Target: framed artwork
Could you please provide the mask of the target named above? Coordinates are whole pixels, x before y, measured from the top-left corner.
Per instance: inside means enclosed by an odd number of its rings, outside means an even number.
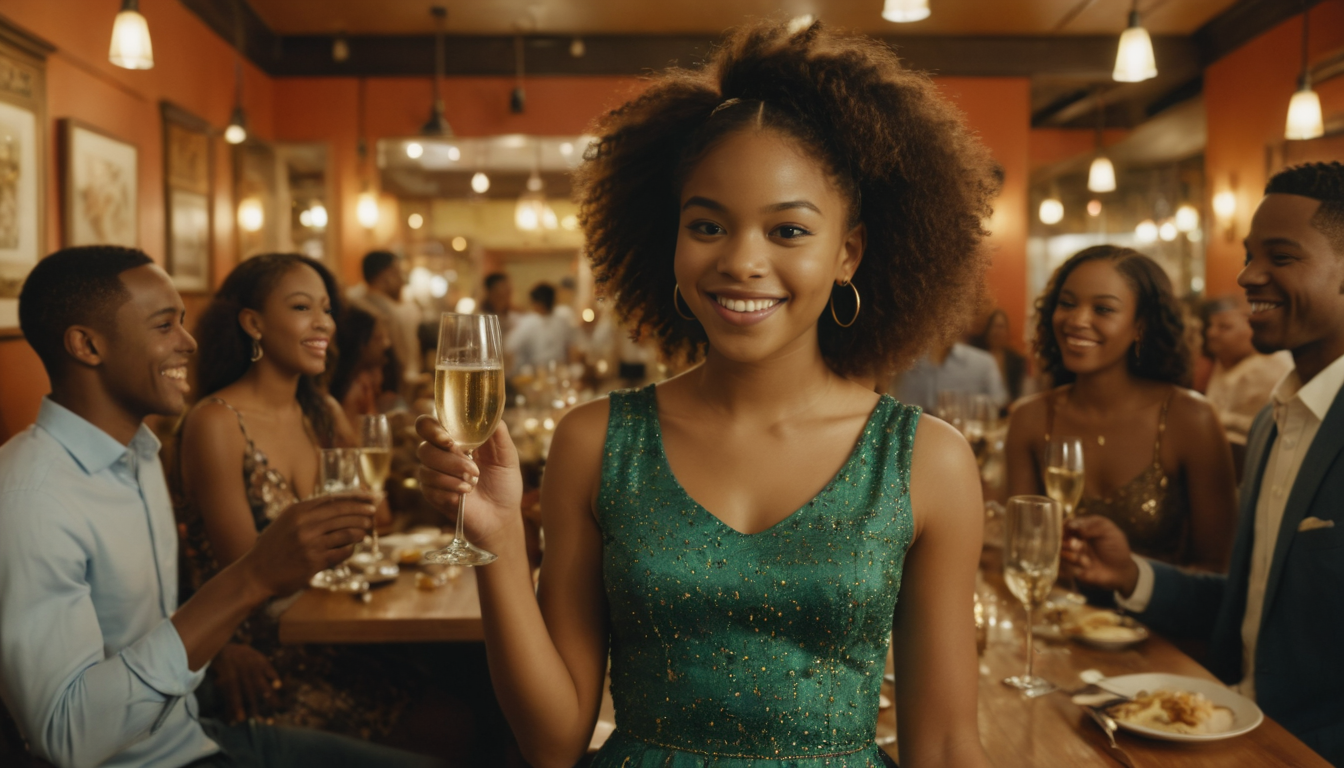
[[[138,151],[136,147],[76,120],[65,118],[60,121],[62,176],[63,239],[66,247],[102,244],[138,247],[137,207],[138,199]]]
[[[29,272],[45,252],[45,90],[45,58],[53,49],[45,43],[10,25],[0,16],[0,337],[18,335],[18,295]]]
[[[211,207],[212,151],[210,127],[205,121],[168,102],[161,104],[164,129],[164,151],[167,255],[166,266],[179,291],[186,293],[203,293],[210,291],[212,231]]]

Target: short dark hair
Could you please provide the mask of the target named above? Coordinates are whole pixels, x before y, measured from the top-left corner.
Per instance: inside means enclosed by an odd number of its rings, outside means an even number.
[[[342,308],[338,283],[330,272],[318,261],[296,253],[269,253],[250,258],[238,264],[226,278],[198,321],[194,335],[204,353],[198,356],[198,390],[202,396],[208,396],[241,378],[251,365],[252,338],[243,330],[238,318],[242,309],[261,310],[267,297],[283,276],[293,269],[303,266],[313,269],[321,278],[328,293],[333,317],[340,317]],[[330,445],[334,438],[334,421],[325,404],[320,377],[301,376],[295,397],[323,445]],[[328,350],[327,371],[333,370],[340,351]]]
[[[547,282],[542,282],[534,286],[529,293],[529,297],[531,301],[542,306],[548,313],[554,309],[556,294],[556,289]]]
[[[113,331],[116,312],[131,296],[119,277],[122,272],[155,262],[141,250],[111,245],[95,245],[68,248],[57,251],[38,262],[25,280],[19,296],[19,315],[20,329],[41,360],[50,378],[57,378],[65,363],[64,333],[73,325],[86,325],[106,331]]]
[[[863,304],[853,327],[843,328],[825,311],[817,322],[820,348],[825,361],[838,373],[870,375],[907,366],[933,338],[956,335],[980,296],[988,254],[980,247],[992,197],[999,187],[991,156],[926,75],[906,69],[889,46],[871,38],[832,32],[818,22],[794,34],[782,23],[761,22],[736,29],[699,70],[672,69],[655,78],[639,97],[599,118],[583,164],[575,173],[576,194],[596,282],[614,299],[618,317],[648,330],[668,356],[699,357],[708,340],[700,324],[680,318],[673,301],[681,181],[720,140],[741,129],[766,128],[790,137],[825,169],[846,203],[849,223],[866,225],[866,254],[852,278]],[[850,287],[835,288],[843,312],[851,311]]]
[[[1317,162],[1290,167],[1274,175],[1267,184],[1265,194],[1287,194],[1301,196],[1320,201],[1320,206],[1311,219],[1311,224],[1325,235],[1336,255],[1344,257],[1344,165],[1339,162]]]
[[[1182,306],[1175,296],[1169,279],[1164,270],[1150,258],[1132,249],[1109,245],[1089,247],[1073,255],[1056,270],[1043,294],[1035,301],[1036,325],[1034,348],[1042,372],[1048,374],[1055,386],[1073,382],[1077,376],[1064,366],[1059,345],[1054,333],[1053,316],[1059,301],[1059,295],[1069,275],[1081,264],[1101,260],[1110,261],[1136,295],[1135,322],[1143,326],[1142,340],[1136,354],[1126,354],[1128,371],[1136,377],[1185,386],[1190,384],[1192,360],[1186,340]]]
[[[363,278],[366,283],[372,283],[377,277],[397,263],[398,257],[390,251],[376,250],[365,255],[361,265]]]
[[[488,291],[494,288],[494,286],[501,282],[507,281],[509,278],[508,274],[503,272],[494,272],[487,275],[484,280],[484,288]]]

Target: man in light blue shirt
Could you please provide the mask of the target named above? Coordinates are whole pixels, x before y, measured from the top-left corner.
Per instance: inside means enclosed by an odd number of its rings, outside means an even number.
[[[185,605],[177,606],[177,533],[155,438],[142,421],[147,414],[176,415],[182,411],[187,390],[186,364],[197,345],[182,325],[184,307],[169,277],[138,250],[98,246],[61,250],[39,263],[23,286],[19,307],[21,328],[45,366],[53,387],[33,425],[0,447],[0,695],[35,753],[61,766],[415,765],[418,758],[351,739],[310,731],[200,721],[193,693],[209,662],[244,617],[265,600],[300,589],[314,572],[344,559],[371,524],[373,509],[366,494],[333,495],[287,508],[259,537],[253,549],[206,584]]]
[[[958,342],[932,351],[920,359],[913,368],[902,375],[891,393],[902,403],[919,406],[930,413],[935,411],[939,391],[945,391],[987,395],[997,408],[1006,404],[1007,395],[997,363],[988,352]]]

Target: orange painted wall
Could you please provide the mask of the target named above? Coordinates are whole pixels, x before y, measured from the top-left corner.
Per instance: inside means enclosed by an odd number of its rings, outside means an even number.
[[[1042,167],[1073,159],[1081,155],[1090,155],[1096,150],[1096,134],[1094,130],[1047,128],[1031,129],[1030,138],[1030,167],[1032,171]],[[1103,147],[1109,147],[1119,142],[1129,135],[1129,131],[1122,129],[1108,129],[1103,132]]]
[[[114,0],[5,0],[0,12],[17,25],[55,45],[57,49],[47,60],[48,161],[46,252],[61,248],[60,192],[57,171],[57,120],[70,116],[138,146],[138,246],[161,263],[165,254],[163,156],[160,100],[168,100],[222,128],[233,105],[234,50],[176,0],[141,0],[141,10],[149,21],[156,62],[154,70],[133,72],[115,67],[106,60],[112,21],[121,3]],[[21,338],[0,339],[0,442],[33,421],[49,385],[34,352]],[[215,275],[223,274],[233,267],[228,255],[234,253],[231,204],[231,177],[226,146],[219,140],[215,158]],[[244,64],[245,104],[253,130],[260,136],[271,136],[271,80],[251,65]]]
[[[1206,187],[1209,195],[1205,210],[1211,210],[1212,195],[1232,188],[1239,202],[1230,240],[1218,225],[1209,240],[1207,250],[1206,283],[1209,296],[1238,291],[1235,280],[1245,254],[1240,243],[1247,233],[1251,217],[1266,184],[1266,147],[1282,142],[1289,99],[1296,89],[1299,72],[1302,21],[1300,15],[1276,26],[1205,70],[1204,93],[1208,126],[1208,138],[1205,159]],[[1309,58],[1315,62],[1344,46],[1344,0],[1324,0],[1310,11]],[[1337,78],[1318,87],[1327,123],[1344,113],[1344,78]]]
[[[970,124],[1004,169],[1004,186],[995,204],[989,244],[992,260],[987,279],[992,299],[1007,313],[1014,340],[1020,339],[1027,315],[1028,298],[1026,294],[1026,255],[1030,146],[1030,81],[1026,78],[948,78],[935,78],[941,90],[961,108]]]

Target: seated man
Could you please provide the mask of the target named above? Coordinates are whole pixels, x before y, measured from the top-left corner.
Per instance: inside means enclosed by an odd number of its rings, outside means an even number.
[[[61,766],[430,765],[432,761],[341,736],[248,723],[231,726],[199,718],[194,693],[212,656],[227,642],[241,620],[264,601],[300,590],[314,573],[343,560],[370,527],[374,509],[366,493],[317,498],[288,508],[259,536],[252,550],[208,582],[185,604],[177,606],[177,533],[155,437],[141,421],[149,414],[179,415],[187,392],[187,364],[197,345],[182,325],[184,306],[169,277],[140,251],[107,245],[62,250],[41,261],[26,280],[19,299],[20,327],[47,371],[52,386],[35,423],[0,447],[0,696],[36,754]]]
[[[1344,535],[1344,313],[1344,164],[1316,163],[1286,170],[1271,178],[1246,240],[1247,261],[1238,279],[1250,303],[1254,347],[1262,353],[1290,349],[1296,367],[1273,390],[1270,405],[1258,415],[1249,433],[1239,521],[1228,574],[1191,573],[1131,556],[1125,537],[1110,521],[1094,515],[1073,520],[1064,558],[1074,564],[1078,581],[1116,590],[1118,603],[1161,633],[1209,639],[1208,669],[1257,703],[1265,712],[1336,766],[1344,766],[1344,574],[1340,564]]]

